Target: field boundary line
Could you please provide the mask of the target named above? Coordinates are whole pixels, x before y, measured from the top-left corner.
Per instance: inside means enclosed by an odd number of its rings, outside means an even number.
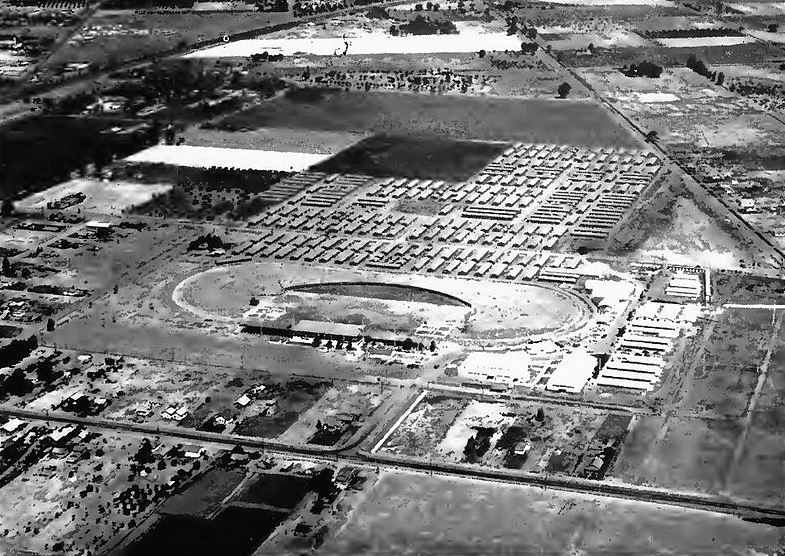
[[[406,410],[396,421],[393,425],[374,446],[371,450],[371,454],[377,452],[388,439],[398,428],[420,402],[429,394],[429,390],[426,389],[421,392],[410,405]]]

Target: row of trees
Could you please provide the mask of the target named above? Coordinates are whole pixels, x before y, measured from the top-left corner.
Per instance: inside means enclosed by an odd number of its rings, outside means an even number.
[[[723,72],[711,71],[702,60],[700,60],[693,54],[691,54],[686,61],[686,66],[694,72],[707,78],[721,86],[724,82],[725,77]]]

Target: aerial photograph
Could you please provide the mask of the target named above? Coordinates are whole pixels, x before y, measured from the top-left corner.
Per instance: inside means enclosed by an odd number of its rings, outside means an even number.
[[[0,0],[0,556],[555,555],[785,556],[785,1],[760,0]]]

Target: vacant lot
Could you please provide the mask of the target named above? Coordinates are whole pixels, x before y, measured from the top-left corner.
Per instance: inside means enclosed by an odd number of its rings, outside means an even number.
[[[512,140],[597,146],[633,147],[637,144],[629,133],[611,120],[599,105],[588,101],[446,97],[390,93],[355,93],[324,90],[306,94],[302,92],[279,98],[226,118],[217,126],[231,129],[269,127],[294,128],[362,133],[371,132],[407,135],[435,135],[453,138],[508,141]]]
[[[461,141],[439,138],[394,137],[383,135],[378,135],[362,141],[341,152],[329,159],[316,165],[312,170],[330,173],[353,173],[371,175],[377,177],[405,177],[423,179],[436,179],[454,181],[467,179],[479,171],[495,157],[502,153],[507,145],[499,143]]]

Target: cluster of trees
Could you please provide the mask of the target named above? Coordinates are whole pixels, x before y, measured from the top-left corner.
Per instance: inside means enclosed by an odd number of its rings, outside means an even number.
[[[694,72],[707,78],[721,86],[724,82],[725,77],[723,72],[711,71],[702,60],[700,60],[693,54],[691,54],[686,61],[686,66]]]
[[[640,64],[631,64],[629,67],[625,66],[620,70],[626,77],[638,77],[659,78],[662,73],[663,68],[655,63],[643,60]]]
[[[225,247],[226,245],[220,237],[214,234],[208,233],[208,234],[200,236],[189,243],[187,250],[189,252],[194,250],[205,249],[211,250]]]
[[[537,36],[537,29],[534,27],[529,27],[525,21],[520,21],[517,16],[504,17],[507,25],[507,34],[511,36],[520,33],[522,34],[531,40],[534,40]]]
[[[394,36],[413,35],[453,34],[458,34],[457,26],[451,21],[444,19],[435,19],[418,15],[414,19],[405,24],[393,25],[390,28],[390,34]]]
[[[338,340],[334,342],[332,340],[328,339],[324,346],[328,349],[338,349],[336,350],[344,349],[347,351],[353,351],[354,347],[352,341],[348,340],[345,345],[342,341]],[[321,346],[322,342],[322,338],[318,336],[313,337],[312,346],[317,347]]]
[[[476,435],[469,437],[464,449],[464,456],[469,463],[474,463],[486,453],[489,449],[491,444],[490,440],[492,435],[492,430],[488,431],[484,430],[479,430]]]
[[[293,3],[292,10],[293,14],[298,17],[316,15],[322,13],[331,12],[349,7],[348,3],[344,0],[338,0],[326,2],[312,3],[303,3],[298,0]],[[356,4],[365,4],[371,2],[356,2]]]
[[[13,340],[0,348],[0,367],[10,367],[22,361],[25,357],[29,356],[32,351],[38,347],[38,342],[37,337],[33,335],[26,340],[18,339]]]
[[[534,54],[538,50],[539,46],[533,42],[521,42],[521,51],[523,54],[530,55]]]
[[[776,97],[783,96],[783,90],[782,86],[778,84],[774,85],[752,81],[741,82],[737,81],[730,84],[728,88],[732,91],[735,91],[742,95],[763,95],[771,97]]]
[[[275,62],[281,61],[284,57],[283,54],[277,54],[271,55],[265,50],[262,54],[253,54],[249,57],[252,63]]]
[[[425,349],[425,345],[421,342],[416,342],[410,338],[407,337],[401,342],[400,347],[407,351],[411,351],[415,349],[422,351]],[[434,340],[432,340],[428,348],[433,353],[436,349],[436,344]]]

